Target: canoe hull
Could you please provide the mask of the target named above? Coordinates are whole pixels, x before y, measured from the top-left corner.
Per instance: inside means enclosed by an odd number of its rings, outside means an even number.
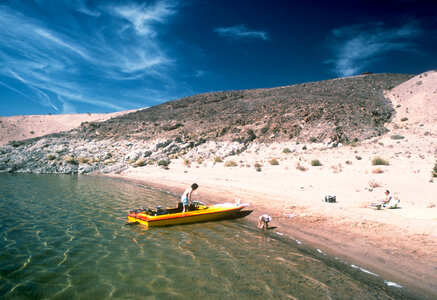
[[[144,213],[132,213],[128,215],[128,220],[131,224],[136,222],[148,226],[163,226],[183,224],[212,221],[216,220],[228,218],[239,213],[248,204],[243,204],[241,205],[231,205],[224,206],[222,205],[206,206],[194,211],[190,211],[183,213],[181,212],[169,214],[155,216]]]

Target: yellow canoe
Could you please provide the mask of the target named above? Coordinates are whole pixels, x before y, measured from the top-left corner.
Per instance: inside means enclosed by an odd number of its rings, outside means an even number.
[[[181,207],[169,209],[160,209],[158,206],[157,210],[143,210],[145,209],[131,211],[128,216],[128,223],[130,224],[137,223],[149,226],[164,226],[171,225],[192,223],[209,221],[233,217],[233,216],[238,214],[241,210],[250,204],[237,204],[225,203],[223,204],[219,204],[207,206],[205,205],[191,205],[189,210],[183,213]]]

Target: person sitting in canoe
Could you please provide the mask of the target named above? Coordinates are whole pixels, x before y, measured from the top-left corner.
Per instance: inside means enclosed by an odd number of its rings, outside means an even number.
[[[182,201],[183,208],[182,212],[188,211],[189,203],[190,205],[191,201],[192,192],[198,188],[198,184],[194,183],[190,187],[186,189],[181,198],[181,203]]]

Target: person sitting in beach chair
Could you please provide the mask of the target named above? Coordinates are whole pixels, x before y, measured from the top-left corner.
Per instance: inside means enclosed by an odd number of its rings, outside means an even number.
[[[391,196],[390,195],[390,191],[386,189],[385,194],[386,196],[384,200],[378,201],[370,204],[369,207],[378,209],[379,210],[385,207],[388,208],[396,208],[398,203],[401,201],[399,199],[395,199]]]

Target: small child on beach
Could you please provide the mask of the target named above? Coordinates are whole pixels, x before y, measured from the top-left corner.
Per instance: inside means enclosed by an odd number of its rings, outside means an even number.
[[[269,215],[265,214],[264,214],[259,217],[258,228],[263,229],[269,230],[268,229],[268,225],[272,218]]]

